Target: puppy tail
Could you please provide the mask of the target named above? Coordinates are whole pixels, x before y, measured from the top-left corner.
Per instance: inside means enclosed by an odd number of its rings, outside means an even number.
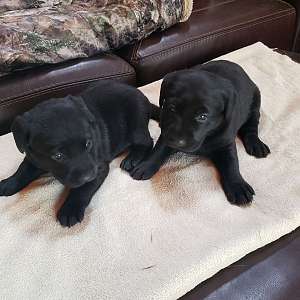
[[[150,118],[158,122],[160,121],[160,108],[157,106],[151,103],[150,102],[151,110]]]

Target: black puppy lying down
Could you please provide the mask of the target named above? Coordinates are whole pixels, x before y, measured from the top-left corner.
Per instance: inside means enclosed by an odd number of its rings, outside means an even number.
[[[144,161],[130,171],[131,176],[136,179],[147,179],[153,176],[159,169],[168,156],[176,151],[202,155],[211,159],[220,173],[221,182],[225,193],[228,199],[232,204],[243,205],[251,202],[255,191],[240,175],[235,139],[238,133],[248,153],[258,158],[267,156],[270,152],[269,148],[258,138],[258,126],[260,114],[260,93],[258,88],[239,65],[228,61],[215,61],[186,70],[178,71],[167,75],[163,81],[160,94],[160,104],[162,108],[160,125],[161,129],[161,134],[154,148]]]
[[[57,217],[61,225],[70,227],[83,219],[85,210],[94,194],[103,182],[109,171],[109,163],[119,154],[129,147],[130,153],[121,163],[122,168],[129,171],[138,163],[153,146],[153,142],[148,130],[148,125],[150,117],[158,119],[159,115],[159,108],[151,104],[145,96],[137,89],[114,81],[103,81],[88,89],[78,96],[70,96],[60,99],[52,99],[37,105],[31,110],[16,118],[12,126],[12,130],[18,149],[26,154],[25,158],[14,175],[0,182],[0,196],[7,196],[15,194],[44,173],[49,172],[64,185],[71,188],[69,194],[59,212]]]

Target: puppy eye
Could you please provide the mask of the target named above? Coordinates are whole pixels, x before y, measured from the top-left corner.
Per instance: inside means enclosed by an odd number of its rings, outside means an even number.
[[[63,158],[63,154],[59,152],[57,153],[56,153],[50,157],[54,160],[59,161],[61,161]]]
[[[207,120],[207,114],[201,114],[197,116],[196,115],[195,120],[198,122],[203,122]]]
[[[86,148],[89,152],[91,150],[93,145],[92,140],[91,141],[90,139],[86,141]]]

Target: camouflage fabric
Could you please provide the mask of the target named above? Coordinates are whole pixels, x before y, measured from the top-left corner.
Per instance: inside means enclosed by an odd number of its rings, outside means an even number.
[[[82,1],[69,0],[0,0],[0,77],[13,71],[49,63],[56,63],[80,57],[87,57],[121,47],[136,40],[142,39],[158,29],[163,30],[175,24],[188,18],[191,12],[192,0],[88,0]]]

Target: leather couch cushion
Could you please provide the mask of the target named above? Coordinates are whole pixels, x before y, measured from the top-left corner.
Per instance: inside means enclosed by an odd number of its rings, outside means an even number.
[[[297,16],[297,24],[295,37],[292,51],[300,52],[300,1],[298,0],[284,0],[286,1],[294,6],[296,10]]]
[[[194,9],[192,15],[188,21],[174,26],[168,30],[163,32],[156,32],[149,37],[132,46],[128,46],[120,50],[119,55],[123,57],[136,68],[138,85],[145,84],[162,77],[167,73],[174,70],[188,67],[208,60],[231,51],[256,42],[261,41],[270,47],[277,47],[283,49],[290,49],[292,46],[295,28],[296,16],[295,9],[287,3],[279,0],[220,0],[216,1],[202,0],[194,1]]]
[[[292,300],[300,300],[300,294],[299,284],[300,280],[299,266],[300,246],[300,229],[297,230],[286,236],[248,255],[241,260],[228,267],[201,284],[184,296],[179,300],[200,300],[198,299],[213,300],[227,299],[234,300],[248,299],[281,300],[285,299]]]
[[[52,97],[61,97],[70,93],[75,94],[80,92],[91,83],[103,79],[107,79],[111,78],[134,85],[136,84],[135,71],[128,63],[114,55],[110,54],[83,60],[77,60],[70,62],[53,66],[42,67],[19,72],[1,78],[0,85],[0,134],[8,133],[12,121],[15,116],[29,109],[39,102],[43,101]]]

